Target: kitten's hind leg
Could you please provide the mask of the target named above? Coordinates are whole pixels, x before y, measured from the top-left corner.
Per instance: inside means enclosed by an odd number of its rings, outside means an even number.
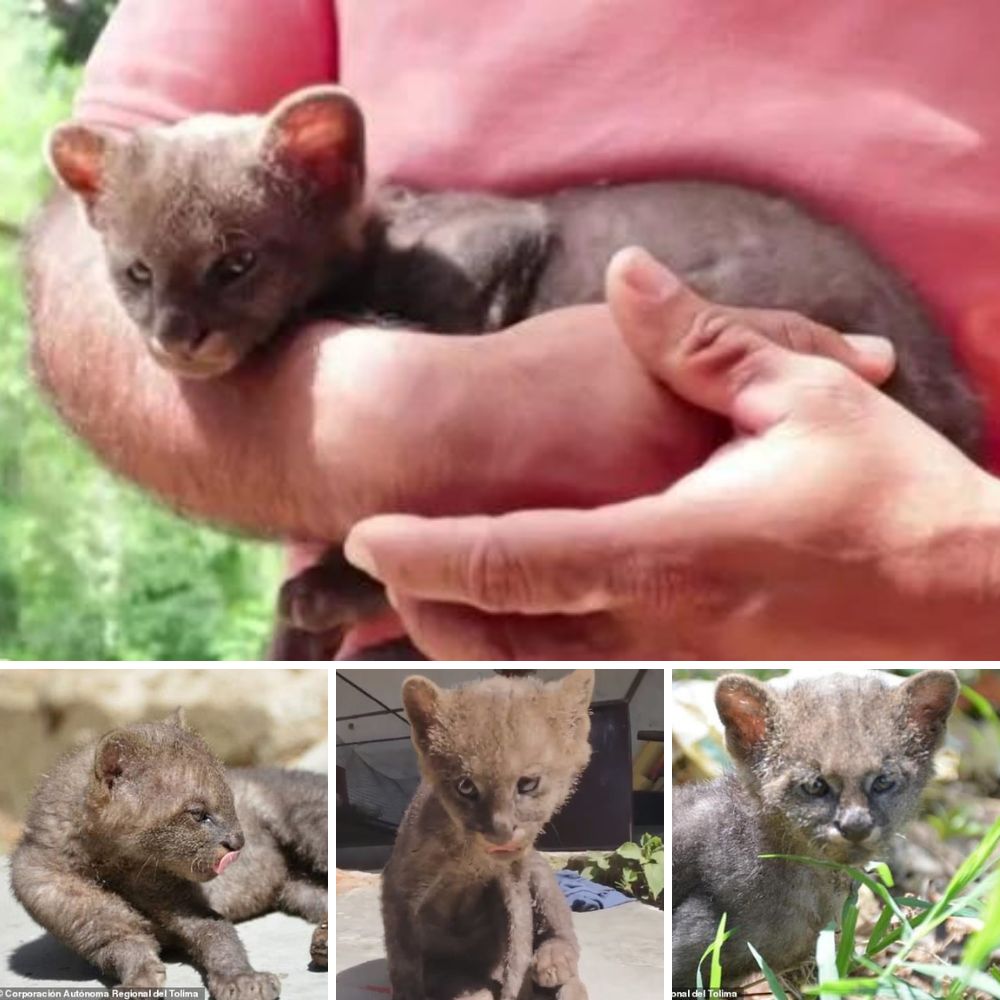
[[[289,877],[280,892],[276,906],[283,912],[302,917],[314,924],[326,918],[328,911],[328,893],[327,888],[307,879]]]

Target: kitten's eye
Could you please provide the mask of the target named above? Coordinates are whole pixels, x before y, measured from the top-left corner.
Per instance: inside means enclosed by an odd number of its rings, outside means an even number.
[[[198,807],[194,807],[187,810],[189,814],[196,822],[203,823],[209,819],[209,814],[204,808]]]
[[[148,286],[152,280],[152,272],[149,266],[140,260],[135,260],[125,271],[126,276],[131,283],[140,287]]]
[[[807,794],[814,797],[821,797],[827,794],[829,787],[828,783],[821,777],[818,776],[810,780],[801,783],[802,790]]]
[[[251,249],[241,249],[225,253],[215,261],[210,270],[210,275],[215,282],[222,285],[232,284],[251,271],[257,263],[257,255]]]
[[[470,778],[466,777],[462,777],[456,783],[456,789],[460,795],[466,798],[473,799],[478,796],[478,791],[476,786]]]
[[[517,789],[519,794],[527,794],[536,790],[539,785],[539,777],[521,777],[517,783]]]
[[[874,780],[871,786],[871,790],[876,793],[883,793],[892,789],[896,784],[895,780],[884,774],[879,774]]]

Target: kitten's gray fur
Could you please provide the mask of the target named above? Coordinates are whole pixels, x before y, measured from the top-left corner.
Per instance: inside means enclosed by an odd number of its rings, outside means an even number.
[[[727,914],[727,929],[735,932],[722,948],[723,971],[728,984],[759,970],[746,944],[749,940],[775,971],[791,968],[810,957],[821,928],[838,917],[851,881],[835,872],[793,862],[759,859],[765,853],[795,854],[855,865],[887,852],[890,840],[914,810],[932,771],[932,755],[943,739],[946,721],[958,693],[958,680],[950,670],[926,670],[893,687],[875,672],[864,676],[834,675],[799,683],[785,692],[742,675],[723,675],[716,687],[716,703],[736,770],[713,782],[680,786],[673,795],[673,990],[694,989],[697,963],[713,939],[723,913]]]
[[[265,117],[202,116],[168,128],[143,128],[127,139],[71,123],[55,129],[48,148],[55,171],[80,197],[105,246],[109,273],[121,301],[159,360],[184,376],[210,377],[229,370],[309,306],[323,315],[390,317],[441,332],[490,332],[556,307],[604,300],[604,269],[616,249],[640,243],[704,295],[717,303],[793,310],[845,332],[880,334],[895,343],[898,365],[885,390],[971,455],[978,454],[982,432],[981,408],[957,364],[947,338],[936,331],[912,289],[849,234],[812,216],[787,199],[730,184],[690,180],[579,188],[529,200],[460,192],[423,193],[392,187],[377,188],[366,203],[364,119],[355,102],[339,88],[315,87],[289,96]],[[381,591],[331,549],[329,558],[287,585],[280,600],[281,617],[296,629],[277,634],[271,656],[282,659],[329,659],[340,635],[307,639],[348,625],[384,605]],[[128,276],[136,260],[148,271],[145,285]]]
[[[166,973],[159,956],[161,946],[178,946],[203,974],[214,1000],[275,1000],[281,987],[276,974],[253,971],[232,922],[278,909],[318,923],[327,912],[327,778],[321,774],[260,768],[225,770],[201,738],[186,727],[179,712],[167,721],[132,725],[112,731],[95,743],[63,756],[38,785],[29,808],[24,833],[12,857],[11,881],[15,895],[39,924],[122,986],[162,987]]]
[[[454,690],[442,690],[424,677],[410,677],[403,684],[403,699],[422,773],[422,782],[403,819],[383,880],[382,906],[390,977],[395,1000],[521,1000],[532,996],[533,982],[556,991],[557,1000],[586,1000],[587,993],[578,975],[578,949],[569,909],[545,860],[531,848],[537,834],[568,796],[590,757],[588,708],[594,681],[593,670],[577,670],[562,680],[546,684],[534,678],[495,678]]]

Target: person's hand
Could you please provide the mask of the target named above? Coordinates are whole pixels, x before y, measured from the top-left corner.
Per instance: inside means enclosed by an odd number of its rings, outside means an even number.
[[[495,517],[443,518],[377,517],[358,524],[347,540],[347,558],[385,582],[411,636],[423,651],[436,658],[922,658],[994,655],[999,643],[1000,492],[995,482],[943,438],[840,364],[791,352],[763,335],[752,317],[705,303],[639,250],[620,253],[609,270],[608,295],[615,318],[635,355],[677,393],[728,418],[739,435],[699,468],[660,494],[589,510],[532,510]]]
[[[536,316],[491,336],[446,337],[405,330],[350,329],[331,338],[320,324],[316,387],[308,404],[316,410],[311,453],[338,487],[336,507],[348,527],[361,518],[390,510],[432,515],[486,513],[552,506],[585,508],[659,491],[703,462],[729,432],[717,415],[685,401],[647,371],[624,343],[607,304],[560,309]],[[887,343],[874,338],[845,338],[824,327],[778,311],[730,310],[727,314],[744,317],[778,342],[835,358],[875,382],[887,377],[893,363]]]

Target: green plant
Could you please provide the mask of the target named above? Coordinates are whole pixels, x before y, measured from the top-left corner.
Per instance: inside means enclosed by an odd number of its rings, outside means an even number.
[[[664,850],[662,838],[644,833],[639,843],[627,842],[609,855],[593,855],[582,871],[583,876],[601,884],[611,885],[644,902],[663,908],[664,862]]]

